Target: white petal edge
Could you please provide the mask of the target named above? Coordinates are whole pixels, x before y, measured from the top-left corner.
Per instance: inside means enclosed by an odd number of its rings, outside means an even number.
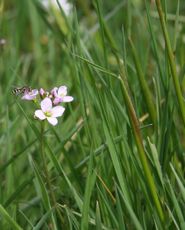
[[[65,102],[70,102],[74,100],[75,99],[71,96],[67,96],[63,97],[62,101]]]
[[[52,109],[52,103],[51,99],[46,97],[46,98],[41,101],[41,108],[43,112],[45,112]]]
[[[58,121],[55,117],[47,117],[48,122],[54,126],[57,125]]]
[[[36,110],[35,112],[35,116],[41,120],[44,120],[46,117],[42,110]]]
[[[67,87],[65,86],[60,86],[58,90],[58,95],[60,96],[61,95],[65,95],[63,96],[67,95]]]
[[[52,108],[52,117],[57,117],[62,116],[65,110],[65,108],[61,106],[56,106]]]

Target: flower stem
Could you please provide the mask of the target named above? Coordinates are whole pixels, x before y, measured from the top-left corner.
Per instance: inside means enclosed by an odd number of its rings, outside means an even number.
[[[46,181],[46,186],[48,190],[51,197],[51,200],[52,206],[56,207],[56,210],[59,217],[61,221],[62,224],[63,222],[63,218],[57,206],[57,204],[55,196],[53,191],[51,182],[48,169],[47,167],[47,163],[44,147],[44,136],[45,122],[41,122],[41,143],[40,147],[42,160],[43,164],[43,169]]]

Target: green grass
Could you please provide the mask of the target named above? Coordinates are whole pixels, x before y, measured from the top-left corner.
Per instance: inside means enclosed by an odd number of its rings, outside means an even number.
[[[0,39],[5,38],[6,44],[0,46],[0,170],[0,230],[17,229],[65,229],[99,229],[109,230],[118,229],[185,229],[185,106],[184,102],[185,84],[185,24],[184,16],[185,4],[183,0],[176,1],[164,0],[149,1],[133,0],[121,1],[115,0],[75,1],[70,15],[66,16],[62,9],[44,9],[39,1],[2,0],[0,4]],[[56,86],[66,85],[70,96],[74,96],[74,101],[65,105],[66,111],[55,127],[34,119],[33,115],[36,107],[32,102],[22,100],[11,93],[13,87],[27,85],[37,89],[42,88],[50,90]]]

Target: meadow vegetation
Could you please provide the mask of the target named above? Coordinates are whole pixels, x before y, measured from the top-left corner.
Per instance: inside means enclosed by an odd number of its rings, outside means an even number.
[[[65,13],[58,1],[58,6],[43,7],[40,0],[1,0],[0,7],[0,146],[0,230],[53,229],[57,230],[88,229],[106,230],[157,229],[185,229],[185,106],[184,102],[185,84],[185,0],[145,0],[118,0],[70,1],[72,5],[69,15]],[[58,124],[54,127],[46,121],[35,119],[34,112],[37,108],[32,101],[21,100],[21,96],[12,94],[12,88],[28,86],[34,89],[45,89],[50,90],[63,85],[68,86],[68,93],[75,99],[70,103],[64,103],[65,112],[58,120]]]

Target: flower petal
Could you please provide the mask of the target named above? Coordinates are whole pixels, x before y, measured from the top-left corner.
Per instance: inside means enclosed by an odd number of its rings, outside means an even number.
[[[55,97],[53,101],[53,104],[56,105],[58,105],[61,101],[62,103],[62,98],[56,97]]]
[[[50,98],[46,97],[45,99],[41,101],[41,108],[43,112],[45,112],[52,109],[52,102]]]
[[[55,87],[51,90],[50,94],[51,92],[51,96],[52,95],[55,97],[57,97],[58,93],[57,95],[58,88],[56,87]]]
[[[37,96],[33,95],[26,94],[22,96],[21,99],[24,100],[31,100],[35,99],[35,97]]]
[[[52,113],[52,117],[57,117],[62,116],[63,112],[64,114],[65,108],[61,106],[55,106],[57,107],[53,107],[51,111]]]
[[[75,99],[71,96],[65,96],[62,98],[62,102],[70,102],[74,100]]]
[[[58,120],[54,117],[47,117],[48,122],[54,126],[58,123]]]
[[[40,120],[44,120],[46,117],[42,110],[36,110],[35,113],[35,117],[39,118]]]
[[[31,100],[35,99],[38,93],[38,90],[37,89],[33,89],[32,91],[31,89],[31,92],[26,90],[24,94],[21,99],[26,100]]]
[[[42,88],[40,88],[39,92],[41,96],[43,96],[45,92],[46,91]]]
[[[38,90],[37,89],[33,89],[30,93],[31,95],[35,95],[36,96],[38,94]]]
[[[58,96],[62,96],[60,95],[65,96],[67,95],[67,87],[65,86],[60,86],[58,90]]]

